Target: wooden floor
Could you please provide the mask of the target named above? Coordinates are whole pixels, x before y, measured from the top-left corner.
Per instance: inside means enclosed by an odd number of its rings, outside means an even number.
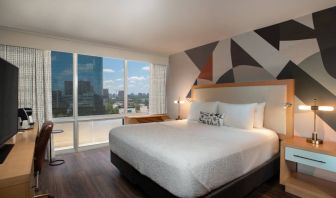
[[[109,151],[108,147],[76,153],[60,155],[56,157],[66,160],[65,164],[58,166],[50,166],[46,163],[44,164],[40,178],[40,193],[50,193],[56,198],[113,198],[145,198],[146,196],[139,190],[122,177],[119,174],[118,170],[111,164],[109,156]],[[264,198],[279,197],[284,198],[293,196],[285,192],[282,187],[278,184],[276,180],[271,180],[258,188],[247,197],[252,198]]]

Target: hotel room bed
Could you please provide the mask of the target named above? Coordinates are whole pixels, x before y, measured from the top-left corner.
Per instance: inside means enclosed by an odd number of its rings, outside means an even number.
[[[182,120],[157,123],[150,123],[138,125],[128,125],[110,130],[110,138],[111,160],[115,163],[118,168],[122,168],[119,162],[130,166],[143,175],[147,177],[176,197],[198,197],[206,195],[216,189],[246,174],[250,171],[260,166],[277,155],[279,148],[279,140],[278,136],[274,131],[267,129],[254,129],[248,130],[222,126],[211,126],[199,123],[195,121]]]

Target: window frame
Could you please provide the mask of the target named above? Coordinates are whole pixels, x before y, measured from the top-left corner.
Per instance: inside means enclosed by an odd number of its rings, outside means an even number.
[[[129,112],[124,110],[124,113],[120,114],[109,114],[95,115],[91,115],[79,116],[78,113],[78,55],[95,56],[97,55],[93,55],[81,54],[75,53],[71,53],[73,56],[73,68],[72,66],[73,72],[73,114],[72,116],[64,117],[54,117],[52,114],[52,119],[56,122],[67,122],[74,121],[74,117],[77,117],[78,117],[79,120],[84,121],[91,119],[94,120],[115,119],[122,118],[129,115],[148,115],[149,113],[150,112],[144,113],[127,113]],[[130,61],[148,63],[151,67],[152,63],[146,61],[140,60],[126,59],[110,57],[106,57],[100,56],[103,58],[108,58],[115,59],[123,61],[124,71],[124,76],[123,74],[124,82],[124,109],[128,109],[128,61]],[[75,106],[76,108],[76,116],[75,115]],[[149,88],[150,86],[150,81],[149,83]],[[57,51],[55,52],[59,52],[61,51]]]
[[[77,152],[83,150],[79,145],[79,122],[86,121],[100,121],[107,120],[122,119],[126,116],[131,115],[148,115],[150,111],[146,113],[128,113],[127,108],[128,110],[128,61],[135,61],[148,63],[151,67],[152,63],[146,61],[140,60],[135,60],[120,58],[108,57],[102,56],[98,56],[98,57],[115,59],[123,61],[124,71],[124,112],[121,114],[113,114],[93,115],[79,116],[78,113],[78,55],[97,56],[95,55],[89,55],[81,53],[81,54],[69,52],[65,53],[71,53],[73,57],[73,63],[72,67],[73,71],[73,115],[66,117],[55,117],[52,115],[53,122],[58,123],[73,123],[73,149],[69,149]],[[57,153],[62,153],[62,150],[58,150]],[[60,50],[55,52],[61,52]],[[149,88],[150,86],[150,80],[149,82]],[[97,146],[92,146],[93,148]],[[89,146],[84,146],[87,147]]]

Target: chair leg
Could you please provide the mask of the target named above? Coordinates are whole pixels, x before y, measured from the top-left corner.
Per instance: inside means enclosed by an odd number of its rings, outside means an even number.
[[[54,197],[48,194],[42,194],[40,195],[36,195],[32,198],[52,198]]]
[[[35,192],[38,192],[39,190],[39,171],[36,172],[35,181]]]
[[[35,192],[38,192],[39,190],[39,177],[40,173],[41,172],[37,171],[35,177],[35,187],[34,185]],[[34,198],[54,198],[52,195],[48,194],[42,194],[38,195],[35,195]]]

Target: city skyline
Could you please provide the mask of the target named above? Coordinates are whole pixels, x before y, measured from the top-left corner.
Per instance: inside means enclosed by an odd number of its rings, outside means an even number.
[[[102,59],[102,76],[103,78],[102,83],[102,88],[99,88],[99,92],[96,85],[95,91],[101,94],[103,89],[109,89],[110,94],[116,93],[120,90],[124,90],[124,61],[121,59],[108,58],[91,56],[86,56],[86,57],[97,60]],[[52,90],[61,90],[64,94],[64,81],[73,81],[73,62],[71,53],[60,52],[52,51],[52,63],[53,61],[52,73],[56,73],[58,75],[52,75]],[[145,62],[135,61],[128,61],[128,94],[149,93],[150,68],[150,64]],[[78,80],[89,80],[93,81],[100,78],[93,77],[89,78],[83,71],[93,69],[95,66],[87,61],[82,62],[79,57],[79,61],[78,74],[79,72]],[[82,60],[84,57],[84,55],[79,55]],[[83,73],[86,75],[79,75]]]
[[[149,93],[150,64],[145,62],[135,61],[128,61],[128,93],[135,93],[133,94],[142,93]],[[120,90],[124,90],[124,61],[120,59],[103,58],[103,87],[109,89],[110,93],[116,93]]]
[[[79,116],[111,114],[119,114],[124,112],[124,102],[126,102],[124,96],[124,79],[127,80],[128,91],[127,93],[128,97],[127,101],[128,105],[128,113],[144,113],[148,112],[149,100],[149,92],[150,64],[138,61],[128,61],[127,68],[128,74],[127,79],[125,79],[124,66],[124,61],[120,59],[105,58],[101,57],[84,55],[78,55],[77,76],[77,86],[78,96],[77,103]],[[74,84],[73,79],[73,53],[56,52],[52,51],[52,89],[53,111],[53,116],[58,117],[71,116],[73,111],[73,88]]]

